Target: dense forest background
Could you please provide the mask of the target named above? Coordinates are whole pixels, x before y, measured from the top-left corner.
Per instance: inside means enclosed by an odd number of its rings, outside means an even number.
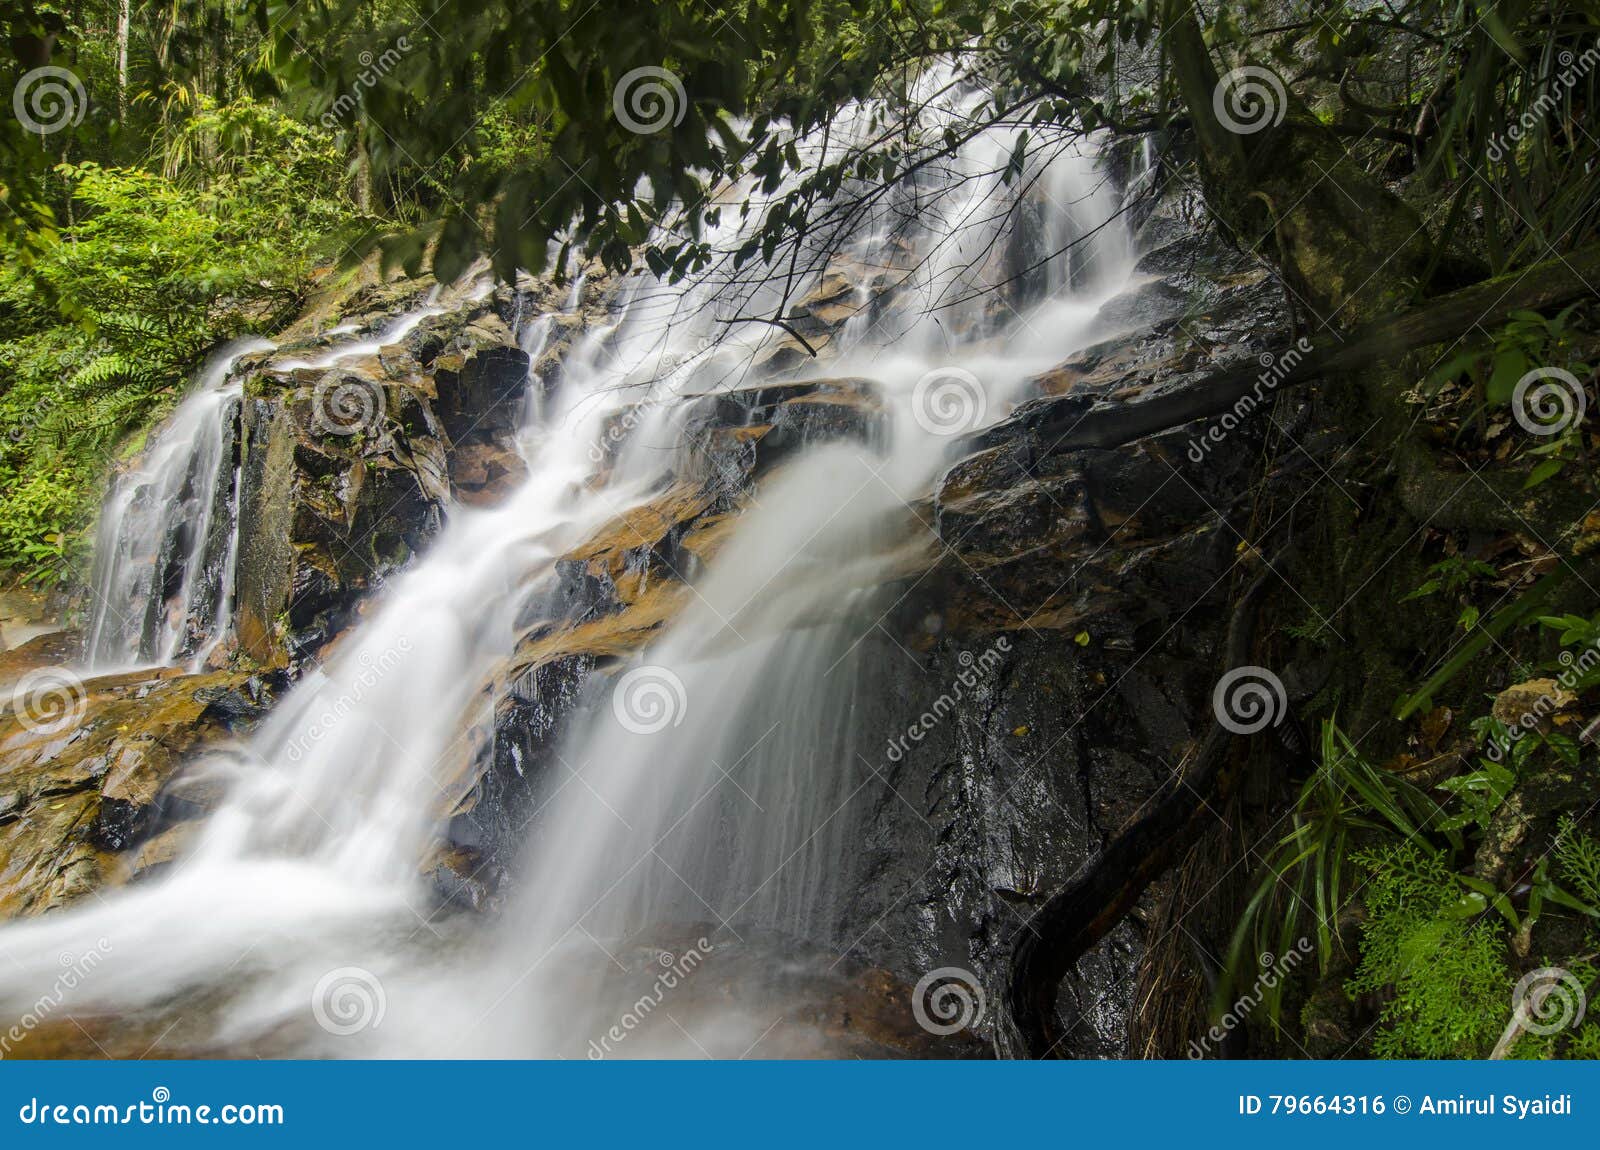
[[[1286,760],[1323,769],[1279,771],[1253,801],[1283,831],[1257,844],[1248,886],[1173,896],[1217,900],[1228,952],[1210,981],[1220,1004],[1250,987],[1250,957],[1311,939],[1320,979],[1270,991],[1252,1025],[1271,1033],[1292,1016],[1290,1055],[1348,1027],[1352,1000],[1384,1019],[1375,1052],[1413,1056],[1600,1054],[1600,1024],[1560,1033],[1504,1023],[1516,975],[1547,957],[1582,986],[1595,980],[1600,844],[1592,835],[1594,753],[1582,701],[1600,681],[1600,617],[1588,592],[1600,543],[1592,419],[1600,175],[1600,6],[1587,0],[1370,0],[1204,4],[1189,0],[747,0],[378,3],[246,0],[50,4],[23,0],[4,15],[13,114],[0,119],[0,569],[8,580],[54,585],[83,579],[88,529],[107,469],[172,402],[207,351],[234,334],[275,330],[323,284],[370,257],[448,281],[482,255],[504,276],[569,268],[581,257],[670,277],[719,265],[734,277],[813,258],[851,209],[910,179],[942,144],[921,134],[914,80],[932,59],[955,58],[994,93],[973,129],[1012,127],[1018,177],[1041,152],[1088,133],[1153,149],[1158,171],[1203,193],[1207,225],[1274,268],[1322,359],[1290,382],[1333,381],[1316,412],[1331,424],[1358,408],[1381,429],[1336,468],[1381,508],[1349,524],[1314,503],[1293,566],[1306,599],[1365,611],[1337,648],[1317,619],[1279,619],[1278,637],[1335,667]],[[1056,957],[1020,970],[1015,1008],[1024,1048],[1048,1047],[1049,1023],[1029,1033],[1030,995],[1053,996],[1062,963],[1082,953],[1080,887],[1037,919]],[[791,135],[826,128],[845,102],[870,93],[898,96],[876,142],[801,160]],[[1424,548],[1371,589],[1359,568],[1326,574],[1354,537],[1360,551]],[[706,226],[731,211],[759,214],[760,239],[717,251]],[[1340,722],[1382,711],[1391,725],[1357,746]],[[1170,867],[1194,841],[1175,832],[1148,865]],[[730,181],[753,174],[768,198],[729,201]],[[1533,373],[1541,431],[1519,435]],[[1444,655],[1402,664],[1392,639]],[[1450,516],[1423,518],[1466,486]]]
[[[1374,2],[1197,7],[1163,0],[868,3],[829,0],[714,5],[697,0],[639,6],[605,0],[504,7],[467,0],[321,3],[227,0],[53,4],[24,0],[3,17],[14,111],[4,119],[0,289],[1,568],[27,579],[52,581],[73,568],[106,454],[163,407],[208,348],[240,330],[264,330],[296,309],[317,279],[374,251],[417,269],[429,250],[446,278],[487,252],[499,271],[544,270],[555,238],[621,265],[636,261],[677,273],[710,260],[700,228],[721,209],[713,191],[740,170],[775,177],[799,162],[784,132],[824,125],[844,101],[869,91],[900,90],[934,57],[964,58],[996,87],[989,122],[1016,124],[1018,164],[1052,138],[1094,130],[1132,138],[1158,132],[1175,162],[1197,165],[1242,224],[1272,199],[1245,174],[1240,143],[1264,137],[1214,138],[1208,84],[1221,63],[1258,60],[1287,92],[1293,119],[1312,116],[1372,175],[1414,180],[1411,197],[1429,218],[1431,269],[1470,257],[1497,274],[1578,245],[1594,224],[1594,136],[1585,124],[1594,82],[1594,14],[1589,3]],[[886,186],[905,178],[915,107],[869,152],[842,154],[765,210],[765,242],[736,260],[783,260],[796,237],[826,230],[812,209],[848,179]],[[613,113],[619,91],[648,119],[651,100],[668,100],[672,120],[636,133]],[[671,86],[649,90],[650,68],[669,73]]]

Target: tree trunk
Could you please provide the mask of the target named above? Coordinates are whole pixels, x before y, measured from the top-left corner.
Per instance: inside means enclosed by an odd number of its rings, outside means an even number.
[[[1280,77],[1278,91],[1264,93],[1268,115],[1249,124],[1229,126],[1218,115],[1221,81],[1204,40],[1194,0],[1167,0],[1164,12],[1163,43],[1199,146],[1198,162],[1209,209],[1241,248],[1276,262],[1295,297],[1312,313],[1314,330],[1337,330],[1391,313],[1416,298],[1433,263],[1433,244],[1419,214],[1354,161],[1338,138],[1290,93]]]
[[[130,19],[130,0],[118,0],[118,9],[116,27],[116,74],[117,92],[116,115],[119,124],[125,122],[127,109],[128,61]]]

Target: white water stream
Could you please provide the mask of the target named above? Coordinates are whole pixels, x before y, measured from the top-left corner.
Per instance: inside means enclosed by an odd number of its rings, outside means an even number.
[[[267,340],[249,339],[232,342],[212,357],[174,413],[156,430],[136,466],[118,478],[103,507],[98,528],[85,654],[91,667],[104,670],[141,665],[174,663],[189,655],[201,661],[227,626],[237,539],[236,508],[235,426],[242,384],[230,374],[241,356],[273,347]]]
[[[838,251],[864,305],[873,274],[905,279],[895,308],[859,312],[814,374],[871,378],[888,416],[883,444],[811,446],[763,485],[681,614],[620,683],[639,693],[614,708],[608,689],[562,740],[515,903],[492,929],[443,928],[419,872],[474,729],[490,719],[485,685],[514,646],[519,612],[554,584],[554,560],[661,490],[682,450],[683,396],[755,382],[754,364],[785,337],[766,324],[719,325],[724,316],[773,314],[781,285],[729,288],[708,276],[670,287],[641,279],[616,288],[609,323],[588,330],[564,360],[559,387],[531,409],[521,441],[529,478],[502,506],[454,511],[446,531],[361,622],[328,663],[299,682],[238,756],[213,756],[199,775],[225,792],[190,854],[159,877],[38,920],[0,927],[0,1007],[30,1001],[58,970],[58,957],[106,944],[108,957],[74,995],[75,1010],[206,1009],[211,1040],[230,1051],[307,1022],[308,1005],[337,973],[356,970],[356,993],[383,1001],[383,1022],[349,1039],[310,1027],[318,1054],[545,1055],[576,1052],[618,1012],[600,978],[619,939],[668,924],[713,923],[734,934],[748,926],[833,944],[858,827],[842,812],[861,785],[850,716],[862,672],[856,647],[889,559],[888,537],[948,461],[951,428],[995,421],[1026,393],[1026,381],[1078,348],[1100,303],[1124,283],[1131,260],[1125,232],[1110,226],[1075,256],[1043,265],[1031,298],[1004,305],[979,290],[1112,216],[1116,202],[1091,158],[1061,153],[1026,194],[1036,203],[1023,251],[1004,210],[1034,176],[1007,186],[997,177],[1013,145],[1011,130],[991,132],[864,215]],[[206,446],[179,469],[180,443],[207,444],[218,406],[233,401],[224,366],[168,425],[144,470],[171,489],[198,471],[220,476],[226,451]],[[139,631],[138,658],[172,660],[193,649],[180,635],[189,607]],[[595,450],[612,418],[643,399],[642,415],[603,484],[595,482]],[[148,543],[170,531],[130,490],[111,536]],[[97,621],[94,648],[102,662],[129,657],[132,631]],[[137,601],[137,581],[124,558],[107,564],[106,599]],[[943,117],[969,116],[979,94],[956,90],[941,98]],[[620,706],[671,708],[666,724],[619,721]],[[543,348],[553,317],[530,316],[520,334],[524,347]],[[737,212],[728,211],[713,245],[738,246]],[[314,366],[359,353],[371,340],[331,349]],[[694,1048],[639,1045],[628,1053],[695,1054]],[[138,555],[138,544],[114,542],[107,556]],[[731,1022],[730,1044],[748,1036]]]

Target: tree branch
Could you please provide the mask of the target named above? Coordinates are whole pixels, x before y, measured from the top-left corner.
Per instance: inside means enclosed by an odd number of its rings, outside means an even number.
[[[1476,326],[1489,327],[1504,322],[1512,311],[1549,309],[1591,295],[1590,283],[1600,283],[1600,249],[1600,244],[1444,295],[1388,319],[1359,328],[1337,342],[1315,344],[1272,382],[1272,372],[1253,360],[1221,371],[1191,386],[1144,401],[1116,405],[1081,396],[1050,397],[1026,402],[1011,417],[971,438],[974,449],[1032,442],[1032,455],[1040,457],[1071,450],[1114,447],[1203,418],[1224,414],[1250,396],[1259,402],[1266,394],[1350,373],[1384,359],[1462,335]],[[1277,349],[1277,362],[1286,363],[1292,348],[1286,344]]]

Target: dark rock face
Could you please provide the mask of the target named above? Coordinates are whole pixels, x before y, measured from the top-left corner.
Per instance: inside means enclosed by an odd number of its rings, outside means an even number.
[[[694,580],[737,525],[737,516],[760,478],[780,466],[804,444],[839,438],[871,443],[881,431],[881,410],[867,381],[842,379],[775,385],[691,398],[685,445],[677,460],[676,483],[650,502],[622,514],[594,537],[556,562],[554,583],[532,597],[523,612],[521,642],[493,686],[496,705],[493,736],[475,748],[458,781],[459,800],[449,809],[446,840],[429,868],[443,897],[475,907],[494,905],[530,832],[529,822],[560,739],[620,660],[655,639],[681,609]]]
[[[443,439],[416,382],[377,381],[343,369],[337,386],[374,386],[384,396],[385,422],[369,440],[317,434],[310,393],[302,389],[287,396],[252,396],[246,400],[238,602],[240,640],[246,652],[259,663],[273,666],[316,651],[348,622],[359,598],[404,564],[439,529],[448,492]]]
[[[314,655],[354,619],[365,597],[419,554],[441,527],[450,503],[492,505],[515,487],[527,470],[514,441],[534,373],[506,318],[550,285],[531,285],[519,293],[504,289],[478,298],[454,288],[401,340],[372,352],[339,359],[325,367],[309,366],[330,342],[289,342],[247,379],[242,425],[241,535],[236,614],[240,648],[258,665],[283,666]],[[421,306],[421,298],[395,297],[373,301],[383,308],[355,323],[374,333],[404,308]]]

